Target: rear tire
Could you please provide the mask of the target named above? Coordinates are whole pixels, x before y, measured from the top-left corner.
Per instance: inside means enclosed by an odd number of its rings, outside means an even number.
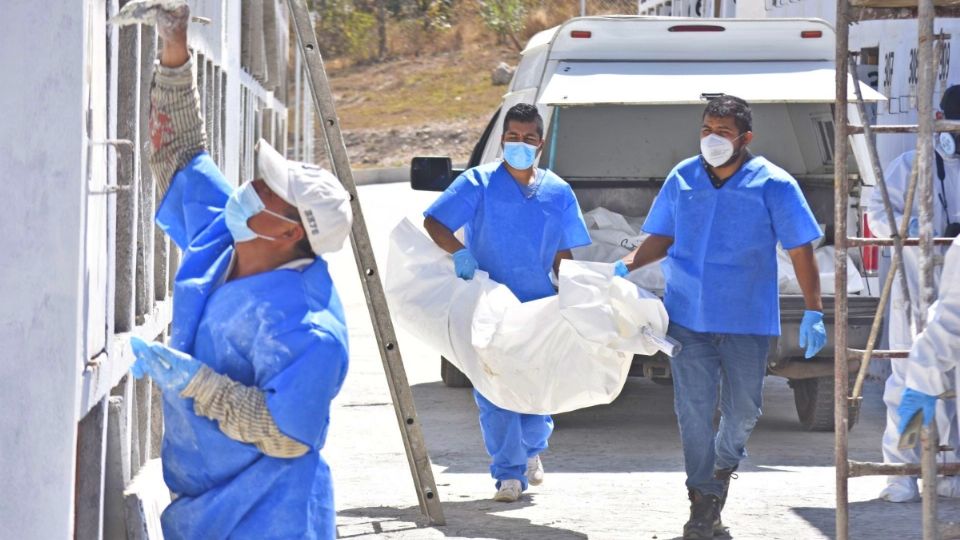
[[[441,378],[446,387],[461,388],[468,388],[472,387],[471,381],[456,367],[446,359],[441,356]]]
[[[789,381],[794,393],[796,408],[799,420],[804,429],[808,431],[833,431],[835,427],[834,410],[834,377],[828,376],[806,379],[796,379]],[[848,407],[848,429],[852,430],[859,418],[859,409],[853,405]]]

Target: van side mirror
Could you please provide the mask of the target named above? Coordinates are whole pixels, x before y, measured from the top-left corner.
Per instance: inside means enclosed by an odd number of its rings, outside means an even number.
[[[430,191],[443,192],[463,170],[453,168],[452,161],[449,157],[414,157],[411,163],[410,176],[412,189],[420,191]]]

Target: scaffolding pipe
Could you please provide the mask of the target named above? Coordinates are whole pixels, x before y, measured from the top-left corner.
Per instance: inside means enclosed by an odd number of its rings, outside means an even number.
[[[921,263],[919,285],[919,311],[917,323],[917,332],[922,331],[927,319],[929,307],[935,300],[933,265],[933,211],[934,199],[932,177],[934,155],[933,140],[934,136],[933,127],[934,112],[933,97],[936,77],[933,46],[935,38],[934,33],[934,11],[933,0],[919,0],[919,32],[918,59],[919,65],[918,98],[918,111],[919,123],[917,140],[916,167],[919,178],[924,179],[920,184],[919,218]]]
[[[862,238],[852,237],[848,239],[848,247],[869,246],[883,246],[887,247],[895,245],[892,238]],[[947,246],[953,244],[954,238],[946,237],[937,237],[933,239],[934,245]],[[920,242],[918,238],[904,238],[900,240],[904,246],[918,246]]]
[[[900,276],[899,282],[905,303],[908,319],[910,315],[910,296],[903,256],[902,236],[897,229],[894,212],[876,148],[872,127],[866,120],[866,112],[860,87],[856,79],[856,73],[848,53],[848,67],[855,91],[858,114],[862,123],[867,144],[869,160],[879,187],[888,224],[893,232],[891,236],[894,246],[894,254],[891,267],[898,270],[889,272],[884,283],[865,349],[863,353],[851,396],[854,403],[859,404],[858,398],[861,394],[864,381],[867,374],[872,353],[881,328],[883,314],[886,308],[892,288],[892,282],[896,274]],[[904,211],[904,221],[908,223],[909,211]],[[915,184],[907,188],[912,193],[915,189]]]
[[[861,126],[850,126],[847,133],[851,135],[866,133],[868,129],[876,134],[897,134],[916,133],[918,129],[918,125],[897,125],[869,126],[865,124]],[[960,121],[946,120],[938,120],[934,122],[934,131],[939,132],[960,132]]]
[[[850,477],[879,476],[917,476],[921,474],[921,464],[914,464],[878,463],[850,461]],[[960,474],[960,463],[948,463],[944,464],[940,464],[937,470],[939,474],[948,475],[956,475]]]
[[[847,540],[849,532],[848,485],[849,466],[848,459],[848,382],[847,338],[846,327],[848,322],[847,259],[846,247],[847,231],[847,206],[845,202],[848,194],[847,160],[848,156],[847,134],[845,129],[835,129],[834,188],[835,263],[835,283],[834,366],[835,392],[834,396],[835,418],[836,530],[837,540]],[[849,39],[848,0],[837,0],[836,69],[836,101],[834,126],[848,126],[847,94],[848,90],[848,47]]]
[[[921,445],[922,449],[921,460],[922,488],[922,520],[924,540],[939,540],[940,536],[939,525],[937,517],[938,512],[937,505],[938,501],[937,484],[937,471],[938,431],[936,422],[934,419],[929,425],[921,427]]]
[[[914,171],[924,181],[920,183],[919,219],[920,237],[919,312],[916,321],[917,332],[921,332],[925,324],[930,306],[935,299],[933,268],[933,186],[932,180],[933,144],[933,123],[934,117],[933,98],[936,73],[934,62],[934,23],[935,13],[933,0],[919,0],[918,11],[918,61],[919,65],[917,150]],[[921,433],[922,456],[923,514],[923,536],[925,540],[938,540],[940,535],[937,511],[937,500],[936,453],[938,448],[936,422],[924,428]]]

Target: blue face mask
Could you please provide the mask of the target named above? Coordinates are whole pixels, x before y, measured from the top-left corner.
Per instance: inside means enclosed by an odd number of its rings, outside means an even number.
[[[518,170],[524,170],[533,168],[537,151],[537,146],[532,145],[522,142],[504,142],[503,157],[507,164]]]
[[[253,216],[263,212],[293,224],[298,224],[298,222],[279,214],[266,209],[255,189],[253,183],[248,181],[233,191],[228,199],[225,208],[225,218],[226,224],[235,242],[244,242],[260,238],[273,241],[277,238],[259,234],[248,227],[247,222]]]

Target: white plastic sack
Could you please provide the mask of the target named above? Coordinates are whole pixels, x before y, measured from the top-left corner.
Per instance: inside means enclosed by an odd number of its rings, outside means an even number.
[[[640,232],[644,217],[635,218],[621,215],[603,207],[599,207],[583,214],[592,241],[591,245],[573,249],[574,257],[579,260],[606,262],[614,262],[621,259],[643,242],[649,234]],[[822,295],[833,295],[835,286],[834,251],[832,245],[815,248],[815,254],[820,271]],[[802,294],[789,255],[778,245],[777,252],[779,293],[784,294]],[[652,264],[630,273],[626,278],[646,290],[662,291],[665,287],[665,280],[660,264]],[[848,293],[853,294],[861,292],[864,288],[864,282],[852,260],[848,258]],[[823,242],[822,236],[814,246]]]
[[[613,277],[610,264],[564,261],[561,266],[559,295],[522,304],[506,286],[494,282],[481,270],[468,282],[455,277],[452,258],[406,219],[392,233],[384,287],[397,324],[446,357],[469,378],[479,392],[496,405],[509,410],[531,414],[553,414],[612,402],[619,394],[627,378],[633,354],[653,354],[659,347],[644,332],[663,337],[669,321],[660,299],[621,278]]]
[[[628,217],[599,206],[583,215],[592,241],[590,245],[572,249],[575,259],[583,261],[614,262],[621,259],[642,243],[649,235],[640,231],[644,218]],[[665,280],[660,263],[647,265],[628,274],[627,279],[642,288],[654,291],[662,291],[665,287]]]
[[[824,246],[815,249],[814,255],[819,267],[821,287],[821,294],[829,296],[835,294],[835,264],[834,259],[835,251],[833,246]],[[777,245],[778,281],[780,294],[802,294],[789,253]],[[848,294],[856,294],[863,291],[865,284],[854,262],[848,255],[847,260],[847,284]]]

